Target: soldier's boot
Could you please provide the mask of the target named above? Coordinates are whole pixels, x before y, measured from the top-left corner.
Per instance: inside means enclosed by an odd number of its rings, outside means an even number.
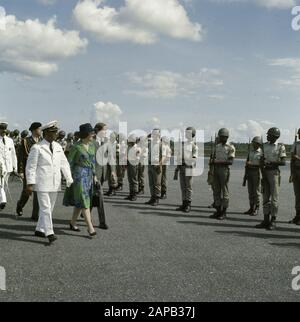
[[[255,226],[255,228],[260,229],[265,229],[269,226],[270,222],[270,215],[264,215],[264,220],[259,224]]]
[[[175,210],[178,211],[184,211],[184,210],[186,206],[186,201],[183,201],[182,205]]]
[[[154,207],[155,207],[159,205],[159,198],[157,198],[153,199],[153,201],[149,204]]]
[[[300,226],[300,212],[297,212],[297,214],[295,218],[294,223],[295,225]]]
[[[223,208],[220,215],[217,219],[222,221],[227,219],[227,208]]]
[[[128,200],[133,201],[131,202],[137,201],[137,195],[138,194],[134,193],[130,196],[130,199]]]
[[[159,199],[166,200],[167,198],[167,194],[166,193],[162,193],[161,198]]]
[[[147,202],[145,202],[145,205],[151,205],[155,200],[152,196],[151,199]]]
[[[123,191],[123,184],[119,184],[117,188],[116,187],[116,191]]]
[[[130,201],[132,196],[131,193],[130,195],[124,198],[124,200],[129,200]]]
[[[252,214],[249,216],[254,216],[252,217],[257,216],[259,215],[259,211],[260,207],[261,206],[257,205],[254,207],[254,210]]]
[[[254,205],[251,205],[249,210],[243,213],[246,215],[253,215],[255,207]]]
[[[114,192],[114,190],[111,186],[106,194],[105,192],[105,196],[112,196]]]
[[[185,205],[185,208],[183,210],[184,213],[190,213],[191,211],[191,202],[189,201],[187,201]]]
[[[271,220],[267,228],[266,229],[270,231],[276,230],[276,218],[274,215],[271,219]]]
[[[209,217],[212,219],[218,219],[221,215],[221,207],[216,207],[216,212],[212,215]]]
[[[138,194],[140,195],[144,195],[145,194],[144,189],[145,188],[139,188],[139,190]]]

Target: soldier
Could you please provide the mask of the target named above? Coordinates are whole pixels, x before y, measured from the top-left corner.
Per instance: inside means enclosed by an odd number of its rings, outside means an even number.
[[[0,180],[0,210],[2,210],[6,207],[7,201],[5,190],[5,186],[7,186],[9,178],[11,173],[18,171],[18,166],[17,157],[13,140],[7,136],[7,132],[8,124],[3,122],[0,125],[0,161],[2,170]]]
[[[13,139],[16,151],[18,151],[19,146],[21,142],[20,137],[20,131],[16,129],[17,130],[14,130],[11,134],[11,138]]]
[[[246,172],[244,185],[246,185],[246,181],[247,181],[250,205],[250,209],[246,212],[244,214],[252,216],[257,216],[259,213],[260,203],[260,199],[261,191],[260,193],[261,176],[260,167],[263,154],[261,146],[262,146],[262,141],[260,137],[254,137],[251,145],[249,148],[249,153],[246,165]]]
[[[164,136],[163,138],[162,136],[162,147],[163,153],[166,157],[166,158],[163,165],[162,166],[162,172],[161,195],[161,199],[163,200],[167,199],[167,195],[168,177],[168,167],[170,163],[170,160],[172,156],[172,151],[170,145],[170,140],[168,137]]]
[[[292,146],[291,153],[291,167],[292,171],[291,176],[291,180],[293,184],[296,202],[296,215],[294,219],[290,222],[298,226],[300,226],[300,141],[297,141],[297,139],[300,139],[300,130],[299,128],[294,145]]]
[[[139,140],[138,144],[141,150],[140,159],[140,161],[138,167],[138,179],[139,185],[138,194],[143,195],[145,192],[145,168],[148,163],[148,138],[147,136],[143,136],[139,138]]]
[[[29,131],[30,130],[32,134],[31,136],[23,139],[21,144],[19,156],[20,172],[23,178],[23,190],[21,194],[20,198],[17,204],[16,212],[19,217],[23,216],[23,209],[29,200],[29,196],[27,192],[26,168],[28,157],[31,149],[34,145],[42,140],[42,129],[41,131],[42,124],[38,122],[34,122],[30,127]],[[32,220],[37,221],[39,213],[39,206],[36,192],[34,192],[33,197],[33,203]]]
[[[277,142],[280,137],[281,133],[278,128],[271,128],[267,134],[267,143],[263,144],[263,150],[262,173],[263,181],[262,179],[263,197],[264,215],[264,219],[262,223],[256,226],[256,228],[263,229],[272,230],[276,229],[276,220],[278,212],[278,203],[280,182],[281,180],[279,166],[286,166],[286,150],[284,145]]]
[[[56,141],[56,142],[60,144],[63,149],[64,153],[65,152],[67,145],[66,137],[66,133],[65,131],[61,131],[58,133],[58,137]]]
[[[191,210],[192,199],[193,193],[193,174],[194,176],[193,169],[195,168],[198,155],[198,147],[195,141],[196,133],[196,129],[192,127],[186,128],[186,142],[182,142],[182,148],[180,152],[180,155],[176,161],[180,163],[175,171],[180,174],[180,183],[182,195],[182,205],[175,210],[182,211],[188,214]]]
[[[127,157],[127,149],[126,140],[124,135],[120,133],[117,138],[117,156],[116,154],[117,159],[116,172],[117,172],[118,184],[116,191],[122,191],[123,189],[125,175],[126,171]]]
[[[226,219],[227,215],[227,210],[229,206],[229,192],[228,185],[230,177],[230,166],[233,164],[235,156],[235,148],[232,144],[228,143],[229,135],[229,130],[224,128],[219,130],[218,136],[220,143],[216,145],[216,154],[215,159],[210,161],[215,167],[214,174],[213,182],[214,190],[214,197],[216,209],[216,213],[209,217],[215,219],[222,220]]]
[[[151,199],[145,203],[146,205],[157,206],[159,202],[161,195],[162,170],[162,166],[165,162],[166,156],[162,148],[161,137],[161,129],[154,129],[151,135],[151,139],[149,145],[149,165],[148,167],[149,183],[151,194]]]
[[[140,157],[141,150],[138,146],[137,143],[137,139],[136,135],[133,134],[129,136],[128,141],[128,163],[127,168],[130,194],[125,200],[135,201],[137,200],[138,188],[138,168]]]
[[[108,185],[109,189],[107,193],[104,195],[108,196],[111,196],[116,195],[116,190],[118,186],[118,181],[116,173],[116,168],[117,162],[116,158],[117,152],[117,134],[114,132],[110,134],[110,139],[107,146],[108,147],[107,151],[108,155],[107,172],[108,178]]]

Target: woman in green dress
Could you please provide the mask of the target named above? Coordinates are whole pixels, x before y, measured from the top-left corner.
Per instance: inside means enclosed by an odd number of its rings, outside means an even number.
[[[64,206],[74,206],[73,218],[70,224],[70,230],[78,232],[80,231],[76,224],[79,216],[82,212],[88,227],[88,231],[91,237],[95,236],[96,233],[92,223],[90,210],[93,196],[93,188],[96,180],[95,173],[95,146],[93,142],[94,134],[94,130],[91,124],[84,124],[80,126],[80,138],[81,140],[72,147],[69,153],[69,161],[74,182],[72,186],[66,190],[64,198]]]

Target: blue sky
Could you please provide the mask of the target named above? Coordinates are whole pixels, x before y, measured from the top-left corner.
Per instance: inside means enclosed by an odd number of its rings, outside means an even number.
[[[300,33],[291,29],[291,9],[299,1],[249,0],[168,0],[171,9],[166,5],[155,15],[154,10],[159,10],[163,0],[155,0],[157,5],[153,8],[153,0],[126,0],[129,2],[109,0],[95,4],[93,0],[83,0],[80,7],[77,0],[58,0],[46,5],[42,0],[0,0],[0,6],[5,9],[6,30],[0,30],[0,83],[1,103],[0,118],[7,120],[12,126],[27,127],[30,122],[40,120],[44,122],[57,118],[67,131],[77,129],[79,124],[86,122],[108,121],[113,128],[119,119],[128,122],[129,129],[148,129],[157,125],[169,129],[193,125],[199,129],[205,129],[208,138],[221,126],[230,127],[234,140],[248,140],[249,136],[262,133],[269,127],[275,125],[283,130],[283,141],[292,141],[294,129],[300,126],[299,114],[300,96]],[[102,22],[104,5],[115,13],[114,19]],[[56,15],[56,22],[47,26],[47,21]],[[96,15],[87,18],[87,7]],[[140,9],[138,1],[145,3]],[[35,25],[27,22],[36,19]],[[23,34],[17,38],[16,32]]]

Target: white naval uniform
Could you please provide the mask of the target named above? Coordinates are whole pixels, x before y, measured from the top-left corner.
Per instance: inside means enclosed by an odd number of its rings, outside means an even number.
[[[67,186],[70,186],[73,182],[69,163],[60,144],[56,142],[52,142],[53,154],[50,149],[50,143],[45,140],[33,146],[29,155],[26,168],[27,185],[34,185],[34,189],[37,193],[40,208],[39,219],[36,230],[43,233],[47,236],[54,235],[52,217],[53,210],[56,202],[58,192],[61,188],[61,172],[62,172],[67,182]]]
[[[5,137],[0,136],[0,162],[2,166],[2,175],[0,179],[0,204],[3,203],[7,203],[6,193],[5,192],[4,188],[8,181],[10,174],[18,169],[18,164],[17,159],[14,142],[10,137],[4,136]]]

